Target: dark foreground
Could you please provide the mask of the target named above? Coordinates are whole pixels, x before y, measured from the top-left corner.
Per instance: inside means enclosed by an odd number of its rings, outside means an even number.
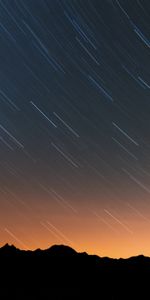
[[[12,299],[16,300],[33,299],[39,299],[43,300],[48,299],[84,299],[97,299],[108,300],[137,299],[150,299],[150,258],[142,256],[134,257],[127,259],[120,259],[118,260],[88,255],[85,253],[78,253],[72,249],[66,246],[53,246],[47,250],[25,251],[19,250],[12,246],[5,245],[4,247],[0,248],[0,299]]]

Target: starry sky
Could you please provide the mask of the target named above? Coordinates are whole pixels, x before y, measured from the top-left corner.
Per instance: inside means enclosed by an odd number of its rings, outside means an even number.
[[[150,227],[150,39],[150,2],[142,0],[127,1],[119,0],[17,0],[1,0],[0,5],[0,247],[7,242],[23,249],[47,248],[54,244],[67,244],[79,251],[85,251],[103,256],[124,257],[140,254],[150,255],[150,243],[149,239]]]

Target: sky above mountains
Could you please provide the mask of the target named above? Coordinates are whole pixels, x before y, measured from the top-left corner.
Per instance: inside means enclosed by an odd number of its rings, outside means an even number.
[[[52,244],[59,243],[68,244],[77,250],[115,257],[124,257],[140,254],[150,255],[149,233],[150,229],[150,56],[150,1],[123,1],[119,0],[91,1],[78,0],[78,1],[27,0],[0,1],[0,37],[1,41],[0,54],[0,212],[0,226],[1,246],[7,242],[15,244],[20,248],[46,248]]]

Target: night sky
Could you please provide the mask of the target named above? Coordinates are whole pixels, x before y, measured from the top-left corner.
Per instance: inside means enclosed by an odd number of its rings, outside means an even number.
[[[126,257],[143,253],[150,256],[150,111],[150,1],[98,0],[2,0],[0,4],[0,246],[8,242],[24,249],[48,248],[53,244],[67,244],[79,251],[85,251],[103,256]]]

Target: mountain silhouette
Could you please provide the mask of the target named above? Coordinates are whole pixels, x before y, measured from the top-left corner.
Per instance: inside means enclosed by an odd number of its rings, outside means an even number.
[[[28,251],[17,249],[15,246],[6,244],[0,250],[0,299],[13,299],[17,300],[32,299],[80,299],[112,299],[116,300],[129,299],[150,299],[150,291],[149,287],[150,277],[150,258],[142,255],[125,259],[113,259],[106,257],[102,258],[95,255],[89,255],[85,252],[79,253],[70,247],[63,245],[55,245],[45,250],[38,249],[34,251]]]

